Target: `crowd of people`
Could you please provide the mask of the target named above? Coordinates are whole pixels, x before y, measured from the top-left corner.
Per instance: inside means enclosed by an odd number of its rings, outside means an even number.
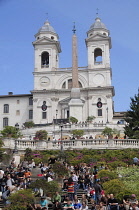
[[[122,201],[120,201],[112,194],[106,195],[104,191],[100,181],[97,176],[98,172],[103,169],[109,169],[102,164],[98,169],[95,165],[93,169],[85,164],[86,163],[73,166],[69,165],[65,162],[62,163],[67,167],[69,171],[69,175],[63,178],[63,184],[61,192],[55,192],[55,195],[49,200],[46,195],[42,191],[40,195],[40,201],[38,204],[30,205],[28,209],[37,210],[41,209],[45,210],[50,208],[53,210],[105,210],[139,210],[139,204],[135,194],[133,194],[130,196],[124,196]],[[32,169],[36,167],[34,160],[29,162],[25,160],[16,168],[14,157],[9,167],[4,170],[0,167],[0,183],[1,199],[3,199],[5,205],[10,204],[9,196],[13,193],[21,189],[25,189],[29,188],[30,184],[32,181],[31,177],[32,175]],[[38,167],[40,168],[41,178],[49,182],[55,179],[55,175],[51,166],[58,160],[55,158],[50,158],[47,164],[40,163]],[[79,189],[82,193],[81,197],[78,196]]]

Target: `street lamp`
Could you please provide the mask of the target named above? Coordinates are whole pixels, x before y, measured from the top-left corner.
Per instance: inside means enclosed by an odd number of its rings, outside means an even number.
[[[58,110],[56,108],[56,123],[57,125],[57,120]]]
[[[13,151],[14,155],[16,153],[17,154],[18,153],[17,144],[17,139],[15,139],[15,146]],[[19,124],[17,122],[15,125],[16,131],[16,135],[19,129]]]
[[[61,130],[61,148],[60,146],[61,153],[63,150],[63,146],[62,137],[62,133],[63,129],[62,131],[63,127],[63,123],[61,122],[60,126]]]
[[[107,119],[106,123],[109,123],[108,118],[108,107],[106,108],[107,114]]]

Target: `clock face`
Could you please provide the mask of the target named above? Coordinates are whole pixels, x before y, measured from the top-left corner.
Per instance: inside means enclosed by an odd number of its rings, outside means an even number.
[[[41,86],[45,87],[49,85],[50,81],[51,80],[47,77],[42,77],[40,80],[40,82]]]

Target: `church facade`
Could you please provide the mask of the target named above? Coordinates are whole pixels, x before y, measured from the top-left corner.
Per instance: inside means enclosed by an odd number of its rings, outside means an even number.
[[[48,123],[52,123],[55,118],[55,120],[62,119],[62,120],[67,119],[71,116],[77,118],[79,122],[83,122],[90,116],[95,116],[95,123],[109,123],[114,124],[123,117],[118,115],[114,114],[113,97],[115,93],[112,84],[112,70],[110,64],[110,58],[111,40],[110,33],[99,17],[97,17],[87,32],[87,36],[85,40],[88,58],[88,67],[78,67],[77,41],[75,31],[74,29],[72,48],[73,49],[72,68],[59,68],[59,55],[61,52],[61,48],[58,35],[47,20],[35,36],[35,41],[33,42],[34,50],[34,88],[30,94],[14,95],[10,92],[8,95],[0,96],[0,108],[1,112],[0,129],[7,125],[14,126],[17,122],[20,127],[27,121],[32,121],[38,125],[43,125]],[[73,87],[74,82],[79,83],[74,86]]]

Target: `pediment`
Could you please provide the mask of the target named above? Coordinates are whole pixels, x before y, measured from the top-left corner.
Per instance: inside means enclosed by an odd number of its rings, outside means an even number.
[[[47,37],[43,37],[33,42],[33,44],[37,44],[48,43],[56,43],[56,41],[51,39]]]
[[[68,104],[71,98],[69,97],[64,99],[58,102],[61,104]]]
[[[89,40],[100,39],[109,39],[109,37],[100,33],[97,33],[93,35],[86,39],[88,40],[91,41]]]
[[[69,104],[69,103],[71,99],[70,97],[64,99],[58,102],[61,104]],[[82,99],[81,100],[83,103],[86,102]]]

